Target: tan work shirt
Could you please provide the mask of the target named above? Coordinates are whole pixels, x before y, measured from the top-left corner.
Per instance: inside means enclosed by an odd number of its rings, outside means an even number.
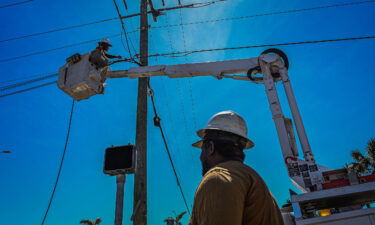
[[[281,213],[277,204],[262,178],[250,167],[238,161],[228,161],[218,165],[207,172],[203,178],[196,192],[194,201],[193,212],[190,219],[189,225],[283,225]]]

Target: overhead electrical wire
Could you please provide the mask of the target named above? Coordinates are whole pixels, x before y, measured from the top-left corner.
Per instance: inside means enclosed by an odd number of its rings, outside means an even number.
[[[188,134],[188,130],[187,125],[186,114],[185,112],[183,103],[182,98],[182,93],[179,81],[177,79],[177,87],[179,98],[179,99],[181,106],[181,114],[183,119],[184,129],[186,133],[187,136]],[[169,41],[170,49],[172,52],[174,48],[173,45],[173,40],[172,38],[170,29],[167,28],[168,39]],[[165,20],[168,25],[169,23],[169,18],[167,13],[166,16]],[[174,64],[176,62],[174,58],[173,60]]]
[[[136,31],[140,31],[140,29],[136,29],[134,25],[132,20],[129,20],[130,28],[131,26],[132,31],[128,32],[129,36],[130,43],[133,43],[133,42],[132,41],[132,35],[134,39],[134,41],[133,39],[134,43],[138,43],[136,42],[137,38],[135,34],[136,34]],[[133,44],[132,45],[133,50],[136,54],[137,52],[137,51],[134,46]],[[126,12],[129,13],[128,9],[125,7],[126,8]]]
[[[171,141],[172,148],[176,149],[178,159],[181,159],[181,150],[179,144],[176,144],[175,141],[177,140],[173,139]],[[167,99],[166,99],[165,103],[165,107],[164,107],[167,111],[167,117],[171,119],[169,120],[173,120],[173,119],[171,111],[171,108]],[[156,46],[154,40],[153,35],[151,30],[149,30],[150,39],[149,37],[150,43],[150,49]],[[160,79],[164,95],[167,96],[167,93],[165,85],[163,79]],[[173,122],[171,122],[172,130],[176,130],[175,123]],[[158,64],[159,64],[158,57],[155,57],[155,63]],[[166,139],[168,139],[167,135],[165,135],[166,137]]]
[[[179,144],[174,143],[175,139],[172,139],[171,142],[172,148],[176,149],[178,159],[181,159],[181,150]],[[168,102],[168,100],[166,100],[165,103],[165,107],[167,111],[167,117],[171,119],[169,120],[173,120],[173,119],[171,111],[171,108]],[[151,29],[149,32],[150,38],[149,37],[150,43],[150,48],[156,46],[154,40]],[[163,79],[160,79],[161,84],[164,92],[164,95],[167,96],[166,92],[167,93],[165,85]],[[176,130],[175,123],[173,122],[171,122],[172,130]],[[155,57],[155,63],[159,65],[158,58],[159,57]],[[168,139],[167,135],[165,135],[166,137],[166,139]]]
[[[186,208],[190,216],[190,209],[187,202],[178,174],[169,149],[164,132],[160,119],[159,115],[158,115],[154,99],[153,91],[151,91],[151,92],[150,96],[154,113],[155,117],[154,118],[154,122],[156,118],[159,119],[159,123],[154,125],[160,128],[159,129],[161,133],[166,152],[167,152],[168,158],[172,167],[174,175],[176,179],[177,185],[178,186],[182,197]],[[150,90],[152,90],[150,85],[150,81],[148,84],[149,91]]]
[[[44,214],[44,216],[41,225],[44,225],[45,221],[47,217],[54,198],[57,187],[61,173],[65,157],[69,140],[71,129],[73,115],[74,111],[75,102],[74,98],[72,101],[68,126],[65,142],[64,149],[61,158],[59,167],[52,193],[51,194],[50,198],[49,203]]]
[[[188,81],[188,85],[190,96],[192,111],[194,126],[195,129],[197,129],[196,114],[194,101],[193,96],[193,92],[192,83],[191,79],[193,78],[188,78],[187,81]],[[182,35],[184,51],[188,50],[187,49],[187,45],[185,35],[185,30],[184,26],[181,26]],[[180,20],[180,24],[183,24],[183,20],[182,11],[180,8],[179,12]],[[186,63],[187,63],[187,58],[184,58]],[[179,0],[180,5],[181,4],[181,0]]]
[[[208,49],[195,50],[164,53],[152,54],[147,57],[154,57],[161,56],[168,57],[166,56],[179,57],[175,55],[181,55],[183,56],[191,54],[203,52],[218,51],[230,50],[243,49],[254,48],[269,47],[284,46],[293,45],[312,44],[328,42],[333,42],[350,41],[355,40],[374,39],[375,36],[365,36],[361,37],[342,38],[322,40],[309,41],[293,42],[283,43],[269,44],[255,45],[235,47],[222,48]],[[121,36],[121,33],[119,34],[112,35],[97,39],[82,42],[64,46],[52,49],[49,49],[28,54],[4,59],[0,59],[0,63],[8,62],[11,61],[36,55],[38,55],[63,49],[73,47],[98,41],[104,38],[110,38],[117,37]],[[121,60],[117,60],[116,63],[123,62],[128,62],[132,59],[123,59]],[[139,54],[135,54],[134,57],[137,58],[139,57]]]
[[[46,73],[44,74],[43,75],[41,74],[27,75],[25,76],[12,79],[11,79],[0,81],[0,85],[1,84],[13,83],[17,81],[21,81],[33,78],[37,78],[46,76],[45,74],[53,74],[51,73]]]
[[[9,96],[14,95],[25,92],[33,90],[47,86],[54,84],[58,83],[56,82],[58,81],[51,81],[53,82],[49,82],[39,85],[24,89],[23,89],[16,91],[4,94],[2,94],[1,93],[0,98]]]
[[[53,29],[46,31],[45,31],[29,34],[19,36],[0,40],[0,43],[5,42],[28,38],[42,35],[57,32],[88,26],[107,22],[112,21],[119,19],[120,18],[116,17],[114,18],[110,18],[86,23],[69,26],[58,28]],[[171,7],[167,8],[157,9],[158,12],[160,12],[172,10],[180,8],[196,8],[215,3],[224,0],[218,0],[220,1],[215,1],[203,3],[196,3],[175,7]],[[121,19],[125,19],[134,17],[142,15],[139,13],[135,13],[137,14],[130,14],[125,16],[121,16]],[[148,11],[148,15],[152,13],[152,11]]]
[[[274,44],[252,45],[246,46],[232,47],[224,48],[208,49],[204,49],[188,51],[184,51],[174,52],[164,53],[154,54],[148,55],[148,57],[152,57],[171,56],[183,54],[187,55],[190,54],[206,52],[217,51],[231,50],[248,49],[254,48],[269,47],[286,46],[299,45],[310,44],[325,43],[334,42],[349,41],[360,40],[371,39],[375,39],[375,36],[365,36],[363,37],[355,37],[347,38],[329,39],[324,40],[306,41],[297,42],[281,43]],[[35,89],[56,83],[56,81],[52,82],[51,82],[33,87],[8,94],[0,95],[0,97],[4,97]],[[116,61],[116,63],[123,62],[129,62],[130,59],[124,59]]]
[[[186,135],[188,135],[188,131],[186,115],[184,108],[182,92],[181,87],[179,80],[176,80],[178,94],[181,107],[181,113],[183,120],[184,128]],[[173,44],[173,40],[171,35],[171,31],[168,27],[167,29],[167,33],[170,47],[171,52],[172,51],[174,50]],[[169,19],[168,14],[166,14],[165,21],[168,26],[169,23]],[[172,59],[174,63],[176,63],[176,59]],[[182,33],[183,35],[183,41],[185,41],[184,37],[184,33]],[[185,45],[184,47],[186,47]]]
[[[151,29],[155,29],[171,27],[180,26],[208,23],[212,23],[221,21],[234,20],[244,19],[262,16],[276,15],[280,14],[284,14],[298,12],[315,10],[327,8],[341,7],[343,6],[356,5],[368,3],[374,3],[375,0],[370,0],[366,1],[352,2],[347,3],[331,5],[323,6],[319,7],[290,10],[261,14],[246,16],[226,18],[220,19],[200,21],[193,22],[181,24],[182,23],[176,24],[169,24],[165,26],[155,26],[149,28]],[[108,38],[121,36],[121,34],[112,35],[93,40],[85,41],[55,48],[41,51],[34,52],[27,54],[8,58],[0,59],[0,63],[2,63],[15,60],[32,56],[42,54],[59,50],[72,47],[78,46],[86,44],[100,40],[104,38]],[[12,40],[18,39],[34,35],[27,35],[27,36],[12,38]],[[69,29],[69,27],[64,28],[56,29],[56,31]],[[129,31],[127,34],[140,31],[138,30]],[[0,42],[11,40],[9,39],[5,40],[0,40]],[[110,20],[115,20],[119,18],[111,18]],[[81,25],[72,26],[72,27],[77,27]],[[39,34],[48,33],[46,32],[42,32]],[[88,23],[89,24],[93,24],[96,22]]]
[[[6,5],[0,6],[0,10],[2,8],[6,8],[19,5],[31,2],[34,0],[25,0],[27,1],[22,1]]]
[[[363,36],[361,37],[340,38],[334,39],[317,40],[311,41],[289,42],[281,43],[269,44],[251,45],[247,46],[229,47],[221,48],[205,49],[186,51],[181,51],[165,53],[149,54],[148,57],[173,56],[176,55],[183,55],[183,56],[196,53],[208,52],[217,51],[233,50],[246,49],[256,48],[267,47],[288,46],[297,45],[313,44],[322,43],[336,42],[349,41],[360,40],[371,39],[375,39],[375,36]]]
[[[123,4],[124,4],[126,10],[128,10],[128,6],[126,0],[123,0]]]
[[[128,38],[126,29],[125,24],[123,20],[118,6],[116,0],[113,0],[117,13],[119,17],[119,21],[120,20],[123,32],[123,33],[125,36],[127,50],[129,54],[129,56],[132,60],[133,58],[133,53],[132,55],[129,43],[129,38]]]
[[[58,74],[54,73],[56,74],[51,74],[40,77],[25,81],[16,83],[15,84],[5,85],[7,86],[2,86],[0,87],[0,91],[3,91],[20,87],[20,86],[24,86],[33,83],[38,82],[43,80],[52,78],[57,76]]]
[[[75,29],[76,28],[80,28],[86,26],[103,23],[106,22],[117,20],[119,18],[108,18],[110,19],[105,19],[92,22],[75,25],[59,28],[54,29],[46,31],[30,34],[25,35],[11,38],[0,40],[0,43],[5,42],[13,41],[15,40],[38,36],[51,33],[67,30]]]
[[[176,82],[177,88],[179,98],[178,99],[181,106],[180,108],[183,125],[186,136],[190,136],[189,135],[185,110],[184,111],[183,97],[181,87],[181,85],[178,79],[177,80]],[[173,40],[171,34],[171,29],[167,28],[166,27],[169,43],[169,47],[172,52],[174,48],[173,45]],[[168,26],[169,22],[169,17],[167,13],[165,16],[165,22]],[[186,43],[184,35],[184,33],[182,33],[184,48],[185,51],[186,49]],[[193,155],[191,151],[188,151],[190,154],[191,161],[194,162],[194,158]],[[176,147],[177,152],[179,153],[180,151],[178,144]],[[182,22],[182,15],[180,12],[180,22]],[[172,60],[175,64],[176,62],[176,61],[173,57]],[[192,166],[193,164],[196,168],[196,164],[192,163]],[[180,28],[183,30],[183,27]]]
[[[296,9],[282,11],[251,15],[235,17],[224,18],[220,19],[208,20],[198,21],[180,24],[171,24],[167,27],[183,26],[200,24],[220,22],[223,21],[237,20],[268,16],[275,15],[294,13],[308,11],[331,8],[341,7],[371,3],[375,3],[375,0],[368,0],[366,1],[362,1],[345,3],[308,8]],[[91,22],[59,28],[54,29],[46,31],[30,34],[25,35],[11,38],[0,40],[0,43],[5,42],[37,36],[56,32],[73,29],[91,25],[103,23],[116,20],[119,18],[110,18]],[[156,29],[165,28],[168,26],[153,26],[149,29]],[[129,18],[133,15],[123,16],[122,19]],[[137,16],[139,14],[133,14]],[[134,32],[136,31],[131,31]]]
[[[51,52],[68,48],[74,47],[99,41],[105,38],[113,38],[121,36],[121,32],[120,34],[117,34],[103,37],[92,40],[85,41],[59,47],[55,48],[49,49],[44,50],[30,53],[23,55],[13,57],[2,59],[0,59],[0,63],[2,63],[17,60],[19,59],[33,56],[47,53]]]
[[[276,15],[295,13],[309,11],[332,8],[349,6],[356,5],[371,3],[375,3],[375,0],[368,0],[366,1],[360,1],[345,3],[322,6],[307,8],[295,9],[280,11],[267,13],[250,15],[245,16],[233,17],[224,18],[218,19],[207,20],[197,21],[186,23],[173,24],[169,25],[159,26],[153,26],[149,28],[151,29],[157,29],[171,27],[183,26],[192,25],[221,22],[224,21],[228,21],[246,19]]]

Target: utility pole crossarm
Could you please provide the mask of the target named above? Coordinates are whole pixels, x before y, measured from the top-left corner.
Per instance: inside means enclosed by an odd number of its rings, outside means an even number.
[[[171,65],[161,65],[141,67],[134,67],[127,70],[109,71],[106,75],[107,78],[119,78],[123,77],[134,78],[146,77],[163,76],[167,76],[170,78],[182,78],[186,77],[207,76],[214,76],[220,78],[226,77],[224,75],[237,74],[245,74],[251,69],[259,66],[258,57],[236,60],[218,61],[214,62],[196,63],[183,64]],[[235,79],[237,78],[231,77]]]

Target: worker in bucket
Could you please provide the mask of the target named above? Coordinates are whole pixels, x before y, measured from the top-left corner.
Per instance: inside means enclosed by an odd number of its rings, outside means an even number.
[[[109,68],[109,59],[117,58],[119,59],[123,58],[120,56],[116,56],[108,54],[107,52],[112,45],[110,44],[109,39],[105,39],[99,42],[98,41],[98,45],[95,50],[93,50],[90,54],[89,61],[96,66],[96,69],[100,71],[101,76],[100,81],[101,79],[102,84],[100,87],[100,93],[103,94],[105,89],[106,83],[104,83],[106,79],[106,74]]]
[[[245,155],[243,150],[252,148],[254,144],[247,136],[247,128],[246,123],[242,117],[233,111],[224,111],[216,114],[211,118],[205,128],[197,131],[197,133],[201,140],[192,145],[201,149],[200,159],[202,164],[202,172],[203,178],[196,191],[194,202],[193,211],[190,220],[189,225],[283,225],[282,215],[277,204],[262,178],[250,167],[244,164]]]
[[[110,44],[109,39],[105,39],[99,42],[98,41],[98,45],[95,50],[92,51],[90,55],[90,62],[91,62],[97,66],[97,69],[99,69],[107,67],[109,64],[109,59],[118,58],[116,59],[120,59],[123,57],[119,56],[116,56],[108,54],[107,52],[112,45]]]

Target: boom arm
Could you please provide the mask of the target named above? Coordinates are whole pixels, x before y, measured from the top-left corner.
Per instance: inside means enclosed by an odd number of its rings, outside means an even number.
[[[199,63],[182,64],[172,65],[162,65],[143,67],[134,67],[127,70],[111,71],[107,73],[107,78],[117,78],[124,77],[133,78],[146,77],[163,76],[167,76],[170,78],[182,78],[186,77],[207,76],[213,76],[218,78],[222,78],[226,75],[233,74],[245,74],[251,69],[255,67],[259,66],[258,57],[254,58],[235,60],[222,61]],[[244,80],[249,80],[248,78],[242,76]]]
[[[316,165],[297,105],[292,89],[288,75],[287,66],[288,62],[285,54],[279,50],[267,51],[267,53],[277,53],[275,54],[266,54],[266,52],[259,57],[244,59],[212,62],[181,64],[175,65],[161,65],[142,67],[134,67],[127,70],[110,71],[98,70],[89,60],[89,54],[83,55],[80,61],[73,63],[68,63],[60,68],[58,86],[61,89],[72,97],[77,100],[87,99],[93,95],[104,93],[104,83],[107,78],[120,78],[124,77],[131,78],[166,76],[170,78],[178,78],[204,76],[213,76],[219,79],[224,78],[230,78],[238,80],[252,81],[264,84],[270,107],[280,143],[285,164],[288,170],[289,175],[296,186],[304,192],[321,189],[322,177],[322,170],[326,170],[326,168]],[[282,80],[298,135],[299,140],[301,144],[305,160],[297,159],[298,151],[296,146],[292,122],[290,119],[284,117],[276,88],[276,82]],[[257,73],[262,73],[263,77],[253,78],[252,76]]]

